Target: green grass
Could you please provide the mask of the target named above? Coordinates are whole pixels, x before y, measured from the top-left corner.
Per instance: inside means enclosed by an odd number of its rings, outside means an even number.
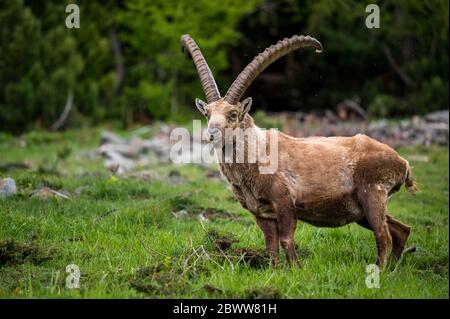
[[[246,262],[233,257],[226,258],[211,244],[211,236],[237,239],[224,253],[238,257],[240,249],[252,250],[257,254],[264,251],[262,234],[249,214],[236,203],[225,183],[207,178],[205,170],[192,166],[171,166],[149,167],[163,176],[173,169],[179,170],[187,182],[176,186],[163,180],[145,181],[118,177],[117,181],[105,170],[101,159],[88,159],[81,153],[94,149],[99,140],[99,129],[85,129],[61,134],[31,133],[18,138],[0,135],[0,163],[26,160],[33,168],[26,170],[0,171],[0,178],[9,176],[17,180],[19,196],[0,200],[0,297],[7,298],[215,298],[250,298],[267,297],[296,298],[448,298],[448,247],[449,243],[448,210],[448,149],[435,147],[401,149],[400,153],[406,158],[412,155],[427,155],[428,162],[410,160],[422,192],[413,197],[403,189],[390,201],[389,211],[400,220],[412,226],[412,233],[408,243],[418,246],[417,253],[406,255],[398,265],[392,261],[381,275],[380,289],[368,289],[365,284],[365,266],[376,261],[375,242],[371,233],[355,224],[335,229],[318,228],[299,222],[296,234],[297,247],[303,265],[302,269],[290,268],[285,264],[277,271],[272,270],[263,253],[256,259]],[[183,208],[194,211],[202,207],[219,209],[235,214],[238,218],[230,220],[218,218],[201,224],[197,218],[175,218],[171,210]],[[58,199],[40,200],[29,196],[40,185],[65,190],[71,194],[71,200]],[[80,289],[68,289],[65,284],[67,264],[76,264],[81,270]],[[51,170],[58,153],[67,153],[71,153],[59,162],[56,171]],[[192,254],[198,247],[204,247],[206,254],[199,258]]]

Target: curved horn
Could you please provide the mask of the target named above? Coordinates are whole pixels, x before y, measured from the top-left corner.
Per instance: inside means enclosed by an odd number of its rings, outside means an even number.
[[[181,42],[182,50],[187,49],[193,60],[195,65],[208,103],[216,101],[220,98],[220,93],[217,86],[211,71],[205,59],[202,54],[200,49],[196,43],[190,35],[186,34],[181,37]]]
[[[278,43],[267,48],[261,53],[254,58],[252,62],[248,64],[231,85],[224,98],[227,102],[234,105],[238,102],[246,90],[254,80],[262,71],[279,58],[297,49],[305,47],[312,47],[316,48],[316,52],[319,53],[323,51],[323,47],[319,41],[309,36],[296,36],[279,41]]]

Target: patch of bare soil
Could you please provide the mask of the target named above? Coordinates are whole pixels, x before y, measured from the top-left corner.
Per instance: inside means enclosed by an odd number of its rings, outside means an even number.
[[[222,209],[208,208],[199,208],[197,212],[204,218],[208,220],[220,219],[233,220],[238,220],[239,218],[238,216],[232,213]]]
[[[42,247],[42,246],[35,243],[23,243],[8,239],[0,241],[0,267],[6,265],[17,265],[29,262],[36,265],[41,263],[52,258],[55,253],[54,249]]]
[[[263,249],[247,248],[240,248],[230,249],[233,244],[239,242],[236,236],[231,234],[223,234],[214,229],[211,229],[206,234],[206,238],[208,242],[213,244],[214,248],[222,254],[218,255],[221,260],[231,261],[235,263],[244,262],[249,266],[253,268],[262,268],[267,267],[271,265],[270,261],[270,257],[267,252]]]
[[[226,234],[226,235],[221,234],[216,230],[212,230],[208,231],[206,235],[209,242],[213,243],[216,249],[218,249],[221,251],[227,250],[233,243],[237,243],[238,239],[233,235]]]
[[[209,284],[205,284],[202,288],[206,290],[208,293],[213,294],[222,294],[223,292],[223,290],[214,286],[213,286]]]
[[[251,299],[279,299],[281,298],[281,294],[278,289],[271,287],[259,287],[257,288],[250,288],[245,291],[246,297],[246,298]]]
[[[148,294],[153,295],[164,294],[162,295],[168,296],[173,294],[183,288],[183,284],[177,278],[175,274],[168,266],[161,263],[150,267],[144,267],[138,270],[133,278],[130,282],[130,286],[137,291]]]
[[[266,251],[264,250],[249,248],[239,248],[234,251],[234,255],[239,256],[242,261],[243,261],[249,266],[253,268],[259,268],[257,269],[269,267],[271,266],[270,257]]]

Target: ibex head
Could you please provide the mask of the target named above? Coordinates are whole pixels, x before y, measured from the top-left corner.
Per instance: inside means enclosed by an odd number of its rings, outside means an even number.
[[[196,105],[200,112],[206,116],[208,120],[208,132],[210,135],[210,140],[214,140],[219,134],[224,132],[225,128],[236,128],[244,121],[252,103],[252,99],[250,97],[240,102],[241,98],[249,86],[262,71],[279,58],[293,51],[303,47],[314,47],[319,54],[324,49],[319,41],[309,36],[295,36],[283,40],[267,48],[253,59],[239,75],[232,84],[223,98],[221,96],[211,71],[200,49],[192,38],[188,35],[183,35],[181,38],[182,49],[187,49],[191,56],[197,69],[198,74],[204,91],[206,96],[207,102],[196,98]]]

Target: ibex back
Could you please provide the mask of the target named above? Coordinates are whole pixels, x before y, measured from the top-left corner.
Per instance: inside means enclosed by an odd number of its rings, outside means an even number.
[[[324,137],[294,138],[278,131],[277,168],[273,174],[260,174],[260,162],[228,163],[220,162],[220,170],[231,185],[233,193],[242,206],[253,214],[258,225],[264,233],[266,247],[270,254],[274,265],[278,265],[280,244],[286,252],[287,260],[300,266],[295,249],[294,235],[298,219],[319,227],[338,227],[354,222],[374,232],[378,256],[377,265],[383,267],[392,249],[394,256],[400,258],[404,250],[405,244],[410,232],[410,227],[401,223],[387,212],[387,203],[389,196],[396,192],[404,183],[411,194],[416,191],[411,169],[407,161],[397,154],[395,150],[371,138],[361,134],[351,137]],[[242,71],[222,98],[209,68],[198,46],[188,34],[181,37],[182,47],[188,50],[194,60],[208,103],[196,99],[197,108],[208,118],[208,132],[213,143],[222,138],[226,129],[239,129],[252,130],[257,137],[268,138],[268,132],[257,128],[248,112],[252,103],[251,97],[239,102],[243,94],[254,79],[269,65],[277,59],[296,49],[303,47],[314,47],[318,53],[323,50],[319,41],[308,36],[296,36],[280,41],[260,54]],[[217,153],[224,152],[224,141],[220,140],[216,149]]]

